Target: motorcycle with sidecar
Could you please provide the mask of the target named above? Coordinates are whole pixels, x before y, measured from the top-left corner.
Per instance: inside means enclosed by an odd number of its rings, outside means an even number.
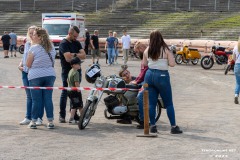
[[[84,129],[88,124],[90,122],[91,118],[95,114],[98,104],[101,100],[104,94],[107,95],[104,99],[104,102],[106,107],[104,111],[105,118],[110,119],[124,119],[127,117],[138,122],[139,124],[139,111],[138,107],[137,96],[139,88],[134,85],[130,85],[126,84],[122,78],[115,75],[103,76],[100,71],[101,71],[100,66],[96,64],[94,64],[87,69],[85,75],[86,80],[90,83],[93,83],[96,90],[91,90],[89,96],[88,96],[84,107],[80,116],[78,126],[80,130]],[[165,109],[161,98],[158,98],[156,109],[156,114],[155,118],[157,122],[161,114],[161,109],[163,108]],[[109,90],[105,90],[102,88],[109,88]]]

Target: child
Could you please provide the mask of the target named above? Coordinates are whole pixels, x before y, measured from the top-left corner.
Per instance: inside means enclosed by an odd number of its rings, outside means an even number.
[[[69,124],[73,124],[77,122],[74,119],[74,115],[76,114],[76,110],[79,109],[80,114],[83,107],[82,96],[81,91],[79,90],[72,90],[68,92],[68,97],[69,97],[72,104],[70,115]],[[71,87],[80,87],[79,74],[78,70],[82,67],[81,66],[80,64],[82,63],[80,59],[78,57],[74,57],[70,62],[72,69],[69,71],[68,76],[68,86]]]

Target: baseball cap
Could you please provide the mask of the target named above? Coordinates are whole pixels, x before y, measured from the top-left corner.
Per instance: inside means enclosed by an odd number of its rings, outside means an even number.
[[[70,62],[71,65],[78,64],[80,65],[82,62],[78,57],[74,57]]]

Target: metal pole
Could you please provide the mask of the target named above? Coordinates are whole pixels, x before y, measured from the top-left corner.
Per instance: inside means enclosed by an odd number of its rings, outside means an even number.
[[[114,9],[114,0],[112,0],[112,12]]]
[[[22,7],[21,0],[20,1],[20,11],[22,11]]]
[[[175,0],[175,10],[176,12],[177,4],[177,0]]]
[[[35,2],[36,4],[35,0],[34,1],[33,11],[35,11]]]
[[[152,9],[152,0],[150,0],[150,12]]]
[[[96,13],[97,11],[97,0],[96,1]]]
[[[228,12],[230,9],[230,0],[228,0]]]
[[[216,11],[217,0],[215,0],[215,4],[214,9]]]
[[[189,12],[191,9],[191,0],[189,0]]]
[[[74,0],[72,0],[72,12],[74,9]]]
[[[139,8],[139,4],[138,0],[137,1],[137,11]]]

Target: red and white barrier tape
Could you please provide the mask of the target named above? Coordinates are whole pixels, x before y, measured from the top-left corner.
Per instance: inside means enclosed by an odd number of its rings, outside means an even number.
[[[122,90],[126,91],[131,90],[131,91],[142,90],[140,89],[121,88],[102,88],[86,87],[37,87],[21,86],[0,86],[0,90],[1,88],[6,89],[32,89],[37,90],[41,89],[48,90],[88,90],[88,91],[92,90],[107,91],[105,90],[112,91],[122,91]]]

